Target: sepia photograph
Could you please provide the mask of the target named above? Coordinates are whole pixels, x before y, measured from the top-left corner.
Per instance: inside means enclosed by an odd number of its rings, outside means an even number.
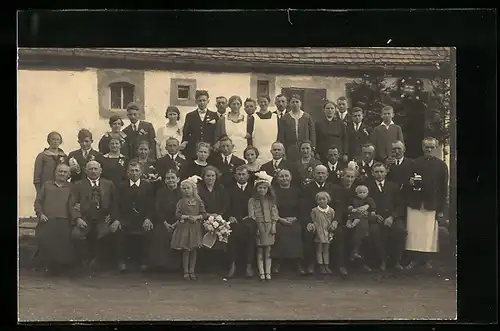
[[[455,320],[457,316],[456,254],[456,170],[455,47],[391,47],[378,47],[41,48],[18,47],[17,93],[18,115],[18,321],[23,322],[48,321],[154,321],[347,320]]]

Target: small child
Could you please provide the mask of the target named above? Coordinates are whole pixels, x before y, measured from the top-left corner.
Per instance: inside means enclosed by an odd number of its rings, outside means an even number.
[[[317,263],[319,264],[320,272],[322,274],[331,274],[332,272],[329,266],[329,254],[330,244],[333,238],[333,234],[339,224],[335,220],[335,211],[328,204],[331,200],[330,195],[326,192],[323,191],[316,194],[315,199],[318,205],[311,212],[311,222],[307,227],[308,231],[315,232],[316,252]]]
[[[352,204],[348,206],[349,215],[346,224],[346,228],[356,228],[353,240],[353,250],[351,254],[351,260],[358,260],[363,258],[359,253],[364,238],[369,237],[369,221],[376,218],[376,206],[374,200],[368,196],[369,191],[366,185],[358,185],[355,190],[356,195],[353,199]]]
[[[267,280],[271,280],[271,247],[275,242],[276,226],[279,216],[274,191],[271,185],[272,177],[265,172],[261,171],[256,174],[255,189],[252,197],[248,202],[248,212],[249,218],[255,220],[257,227],[256,235],[257,255],[257,263],[261,281]]]
[[[201,178],[194,176],[184,180],[180,183],[181,194],[182,198],[178,202],[176,208],[176,219],[179,220],[172,225],[175,229],[172,236],[171,249],[182,250],[182,262],[184,273],[184,280],[196,280],[195,270],[197,255],[196,249],[202,247],[202,222],[207,216],[204,204],[198,194],[196,182]]]

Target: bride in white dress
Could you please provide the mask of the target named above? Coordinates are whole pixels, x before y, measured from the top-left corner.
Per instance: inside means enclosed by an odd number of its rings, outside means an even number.
[[[258,159],[261,165],[271,160],[272,160],[271,147],[273,143],[277,141],[278,137],[278,118],[276,114],[270,111],[268,107],[271,99],[267,96],[260,96],[258,99],[260,110],[253,115],[254,121],[252,136],[252,145],[258,149],[259,153]]]
[[[225,115],[221,116],[217,124],[215,136],[216,141],[226,134],[232,141],[234,146],[232,154],[242,159],[244,158],[243,152],[248,145],[248,139],[250,136],[248,132],[248,115],[240,111],[242,106],[242,99],[238,96],[230,96],[228,103],[230,110]]]

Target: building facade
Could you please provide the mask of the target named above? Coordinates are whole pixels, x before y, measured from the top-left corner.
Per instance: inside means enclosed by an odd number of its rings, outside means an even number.
[[[264,48],[145,49],[115,49],[96,48],[92,49],[19,49],[18,89],[18,153],[19,217],[29,217],[34,215],[33,206],[35,191],[33,184],[33,169],[35,156],[46,147],[46,136],[51,131],[59,131],[63,137],[62,147],[66,153],[78,148],[77,133],[81,128],[88,128],[94,135],[94,149],[103,133],[109,130],[108,120],[111,115],[119,114],[126,118],[125,107],[131,101],[139,103],[143,109],[142,117],[158,128],[165,124],[165,110],[170,105],[176,105],[181,111],[181,123],[186,113],[196,108],[193,95],[197,89],[209,90],[211,100],[208,108],[215,110],[215,97],[238,95],[243,99],[263,94],[270,95],[272,108],[274,95],[297,93],[302,96],[304,109],[315,117],[320,116],[325,100],[335,100],[341,96],[346,96],[346,85],[367,71],[382,71],[390,73],[387,81],[393,81],[404,75],[411,74],[422,79],[427,89],[426,79],[436,74],[436,63],[448,62],[449,52],[442,48],[417,49],[413,48]]]

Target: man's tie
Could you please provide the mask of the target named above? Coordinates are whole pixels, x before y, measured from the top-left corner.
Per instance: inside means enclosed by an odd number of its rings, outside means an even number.
[[[230,161],[229,163],[229,158],[227,157],[223,158],[225,159],[225,164],[228,165],[229,165]]]
[[[92,187],[96,187],[97,185],[97,181],[95,180],[93,180],[91,181]]]
[[[134,132],[138,130],[137,129],[136,124],[132,124],[132,127]]]
[[[379,184],[380,193],[381,192],[383,192],[383,186],[382,182],[377,183]]]
[[[401,160],[397,160],[396,164],[399,166],[400,164],[401,166]]]
[[[273,161],[273,164],[274,170],[277,170],[278,166],[278,161]]]

